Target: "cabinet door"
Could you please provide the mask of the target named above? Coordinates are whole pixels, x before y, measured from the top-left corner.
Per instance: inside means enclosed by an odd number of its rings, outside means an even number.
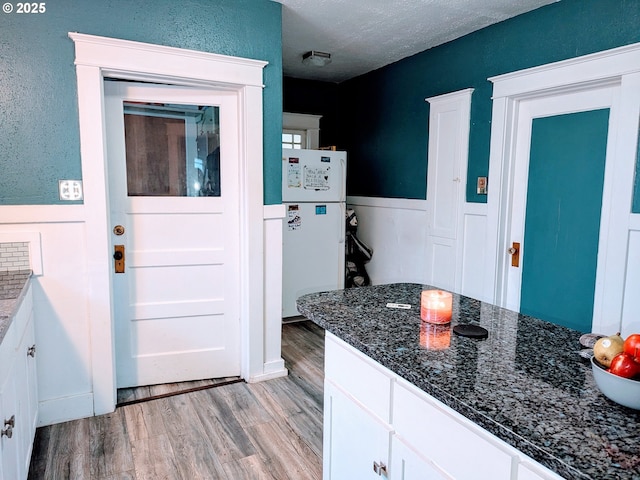
[[[367,410],[363,405],[349,397],[331,383],[326,381],[325,386],[324,421],[324,433],[323,480],[362,480],[383,478],[380,471],[375,472],[375,466],[387,468],[389,455],[390,427]]]
[[[37,422],[37,386],[35,352],[35,336],[33,320],[34,319],[30,318],[20,345],[16,365],[18,384],[16,385],[18,393],[17,400],[19,404],[20,418],[20,426],[19,430],[20,440],[20,452],[23,470],[26,478],[29,468],[34,436]],[[28,316],[32,317],[31,311]]]
[[[389,471],[389,480],[452,480],[453,478],[440,469],[435,465],[415,451],[401,440],[397,435],[393,435],[391,443],[391,459]]]
[[[16,384],[16,378],[14,372],[11,372],[2,385],[0,385],[0,429],[9,434],[3,434],[0,438],[0,446],[2,463],[0,466],[0,479],[10,480],[23,478],[20,473],[20,463],[19,459],[20,449],[20,435],[17,434],[17,428],[11,428],[8,423],[11,422],[17,427],[19,427],[19,416],[17,410],[16,392],[15,388]]]

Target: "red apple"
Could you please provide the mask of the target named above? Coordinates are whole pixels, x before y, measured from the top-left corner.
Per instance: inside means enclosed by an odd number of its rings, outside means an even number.
[[[611,365],[609,369],[609,372],[624,378],[632,378],[640,375],[640,362],[636,362],[632,356],[624,352],[615,356],[611,362]]]
[[[640,361],[640,334],[630,334],[624,342],[623,349],[624,352],[632,356],[636,361]]]

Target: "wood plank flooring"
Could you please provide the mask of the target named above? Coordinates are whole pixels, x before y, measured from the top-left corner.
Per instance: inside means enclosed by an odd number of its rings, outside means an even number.
[[[283,324],[282,354],[289,372],[289,376],[255,384],[235,383],[118,407],[115,413],[38,428],[29,473],[29,480],[50,479],[115,480],[205,479],[240,480],[319,480],[321,476],[324,331],[309,321]],[[120,402],[164,392],[172,386],[163,386],[153,390],[123,392]]]

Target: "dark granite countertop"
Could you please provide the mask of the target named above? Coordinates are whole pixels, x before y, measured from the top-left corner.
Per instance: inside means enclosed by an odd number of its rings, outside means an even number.
[[[25,291],[32,273],[31,270],[20,270],[16,271],[0,271],[0,343],[1,343],[13,319],[16,309],[20,302]]]
[[[440,332],[421,330],[420,307],[420,291],[434,287],[416,284],[392,284],[303,295],[296,301],[300,313],[397,374],[506,442],[567,479],[640,479],[640,412],[617,405],[603,396],[595,385],[589,362],[578,355],[580,332],[562,327],[463,296],[453,294],[453,312],[451,324]],[[451,334],[449,347],[439,350],[426,347],[439,345],[453,326],[461,323],[477,324],[488,330],[490,336],[482,341]],[[410,304],[412,309],[404,310],[385,307],[388,302]]]

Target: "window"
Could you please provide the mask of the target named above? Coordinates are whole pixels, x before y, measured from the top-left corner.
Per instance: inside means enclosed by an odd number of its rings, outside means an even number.
[[[296,149],[319,149],[319,124],[321,117],[318,115],[291,113],[283,112],[283,136],[282,147]]]
[[[306,142],[306,131],[288,130],[283,130],[282,139],[282,148],[301,149],[305,146]]]

